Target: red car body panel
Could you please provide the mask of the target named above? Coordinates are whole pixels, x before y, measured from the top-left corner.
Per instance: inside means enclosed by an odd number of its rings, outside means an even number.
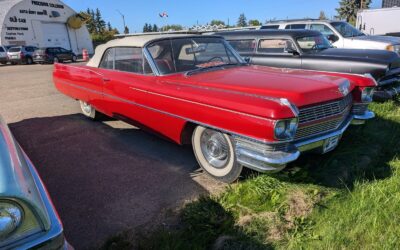
[[[345,78],[338,76],[305,71],[278,69],[260,66],[251,66],[233,67],[190,75],[176,74],[161,76],[143,75],[84,66],[72,66],[60,64],[55,64],[54,77],[55,86],[63,93],[77,99],[88,102],[100,111],[110,116],[125,117],[153,130],[180,144],[181,136],[185,125],[191,122],[204,125],[224,131],[266,142],[274,141],[273,129],[276,119],[286,119],[296,117],[290,107],[281,103],[280,98],[286,98],[298,108],[343,98],[343,94],[338,90],[339,86],[345,82],[346,78],[350,80],[350,91],[357,87],[355,82],[359,80],[363,84],[367,86],[373,86],[371,80],[364,77],[350,76]]]

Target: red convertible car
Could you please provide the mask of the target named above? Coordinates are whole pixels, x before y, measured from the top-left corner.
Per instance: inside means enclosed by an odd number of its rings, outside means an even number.
[[[369,76],[311,72],[247,65],[221,36],[171,35],[147,35],[135,36],[114,40],[98,47],[94,56],[86,66],[55,64],[54,81],[58,90],[80,102],[83,114],[94,119],[103,114],[113,117],[152,131],[179,144],[192,144],[195,155],[200,166],[213,177],[226,182],[232,182],[238,178],[244,166],[261,172],[278,171],[299,157],[300,152],[309,151],[324,153],[331,151],[337,146],[344,132],[351,123],[359,124],[375,116],[368,109],[368,105],[371,101],[371,92],[377,83]]]

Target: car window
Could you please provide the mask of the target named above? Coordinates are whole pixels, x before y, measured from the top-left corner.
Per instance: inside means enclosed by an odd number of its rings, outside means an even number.
[[[322,50],[324,50],[332,47],[330,43],[324,35],[318,35],[316,36],[306,36],[297,38],[298,46],[302,49],[304,53],[316,53]]]
[[[4,48],[2,47],[0,47],[0,52],[5,52]]]
[[[21,48],[19,47],[13,47],[9,49],[9,52],[20,52],[21,50]]]
[[[230,46],[226,46],[226,42],[222,38],[196,37],[194,38],[186,38],[157,41],[147,46],[147,48],[150,54],[161,74],[166,74],[189,71],[221,66],[226,65],[234,66],[242,63]]]
[[[279,25],[266,25],[268,26],[263,26],[259,29],[265,29],[272,30],[279,29]]]
[[[254,39],[248,39],[244,40],[232,40],[228,41],[230,44],[236,51],[241,52],[254,52],[256,47],[256,40]]]
[[[69,51],[63,48],[60,48],[58,49],[62,52],[60,53],[65,53],[69,52]]]
[[[143,55],[142,48],[128,47],[118,47],[116,48],[115,49],[115,54],[114,58],[115,62],[114,65],[114,69],[117,70],[127,72],[143,74]]]
[[[321,33],[325,36],[333,35],[334,33],[327,25],[323,24],[311,24],[310,29],[313,30],[319,31]]]
[[[288,47],[289,48],[295,48],[295,47],[292,42],[292,41],[285,39],[263,39],[259,41],[258,50],[258,52],[263,53],[286,53]]]
[[[285,29],[293,29],[291,30],[296,29],[306,29],[306,24],[288,24],[290,25],[286,25]]]
[[[32,47],[27,47],[24,49],[28,52],[33,52],[34,50],[34,48]]]
[[[110,48],[108,49],[107,49],[103,56],[102,60],[99,67],[101,68],[108,69],[114,69],[114,48]]]

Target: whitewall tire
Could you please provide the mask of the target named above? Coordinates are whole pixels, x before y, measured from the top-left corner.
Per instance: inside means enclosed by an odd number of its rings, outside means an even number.
[[[193,150],[197,160],[202,169],[214,178],[224,182],[231,183],[238,179],[243,168],[236,160],[234,144],[230,136],[224,133],[211,129],[199,126],[193,131],[192,142]]]
[[[99,119],[100,115],[100,113],[94,109],[94,107],[88,103],[83,101],[80,101],[80,104],[81,110],[83,114],[84,115],[89,118],[95,120]]]

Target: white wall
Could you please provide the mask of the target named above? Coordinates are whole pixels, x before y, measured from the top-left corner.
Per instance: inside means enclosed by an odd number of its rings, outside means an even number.
[[[46,46],[46,30],[43,26],[43,23],[59,23],[65,25],[68,18],[77,13],[62,2],[58,0],[26,0],[17,4],[9,10],[2,25],[1,34],[1,45],[31,45],[39,47]],[[89,50],[89,53],[93,53],[93,45],[88,31],[85,26],[77,30],[72,29],[66,26],[67,28],[70,48],[77,54],[81,54],[84,48]],[[54,16],[54,12],[58,12],[59,16]]]

